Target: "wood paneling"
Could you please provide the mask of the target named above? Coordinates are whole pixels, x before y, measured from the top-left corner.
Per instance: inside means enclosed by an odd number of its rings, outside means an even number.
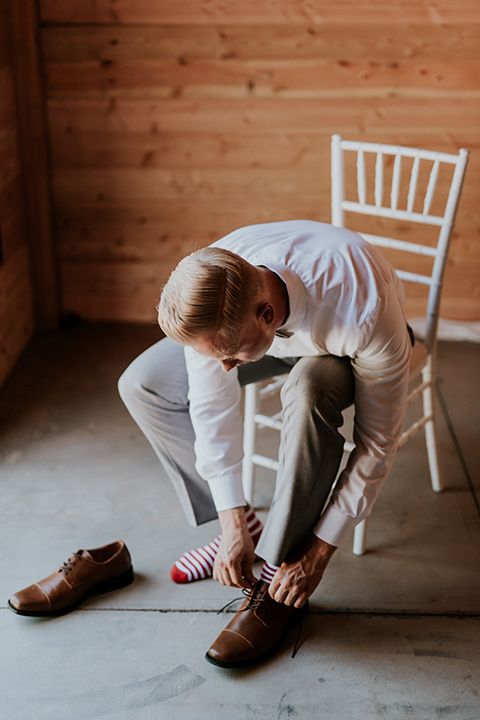
[[[387,22],[396,25],[406,23],[427,23],[436,24],[452,22],[470,22],[478,9],[477,0],[458,0],[454,4],[448,0],[436,0],[435,4],[416,0],[393,0],[389,3],[379,0],[331,0],[237,0],[179,0],[172,2],[168,0],[96,0],[89,2],[82,0],[40,0],[44,22],[70,23],[179,24],[247,23],[257,25],[288,24],[297,22],[315,26],[326,24],[336,29],[348,19],[358,25]]]
[[[162,0],[68,0],[40,0],[58,245],[61,265],[64,309],[92,319],[153,320],[160,287],[181,256],[244,224],[302,217],[328,221],[330,216],[330,135],[336,131],[349,138],[416,146],[453,153],[466,146],[472,152],[447,273],[442,313],[449,318],[480,320],[480,264],[478,195],[480,187],[480,8],[477,1],[421,3],[416,0],[317,1],[305,0],[210,0],[166,2]],[[408,289],[410,315],[423,312],[416,291]],[[401,237],[410,231],[400,225],[397,230]]]
[[[134,60],[141,62],[177,61],[180,65],[196,61],[275,61],[279,63],[333,60],[339,62],[360,62],[375,63],[417,60],[419,66],[423,62],[443,61],[455,45],[454,62],[477,60],[480,53],[476,23],[462,22],[457,17],[452,24],[428,22],[414,22],[386,23],[370,18],[366,25],[358,25],[358,8],[353,18],[344,17],[333,29],[326,24],[309,25],[303,22],[277,24],[267,21],[258,25],[208,23],[184,25],[168,24],[145,25],[140,28],[136,25],[85,25],[79,24],[45,25],[43,32],[45,43],[45,59],[48,64],[100,63],[105,67]]]
[[[32,276],[34,303],[35,325],[37,331],[51,331],[58,328],[59,314],[59,293],[55,251],[53,241],[51,195],[47,148],[46,122],[39,50],[39,33],[36,0],[10,0],[11,35],[13,66],[16,90],[17,122],[20,141],[20,157],[23,171],[22,175],[26,202],[25,215],[32,265],[34,269]]]
[[[0,379],[2,383],[20,356],[32,334],[33,330],[32,295],[30,272],[30,261],[28,249],[25,243],[17,245],[15,253],[6,258],[1,268],[0,285],[0,330],[1,334],[0,359]]]
[[[15,84],[13,63],[10,48],[11,25],[8,5],[3,2],[0,6],[0,223],[2,258],[0,265],[0,386],[17,360],[31,336],[33,329],[33,317],[30,268],[26,229],[24,224],[25,206],[21,182],[21,166],[16,105],[14,88]]]

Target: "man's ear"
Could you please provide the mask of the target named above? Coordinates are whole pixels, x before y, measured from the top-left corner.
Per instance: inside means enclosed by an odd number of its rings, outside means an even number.
[[[263,321],[269,327],[275,320],[275,311],[273,305],[269,302],[261,302],[257,308],[257,314],[256,312],[257,319]]]

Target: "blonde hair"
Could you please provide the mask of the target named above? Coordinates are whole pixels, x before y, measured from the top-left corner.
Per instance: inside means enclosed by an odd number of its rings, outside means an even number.
[[[221,248],[207,247],[193,253],[182,260],[173,271],[164,287],[158,307],[158,319],[160,326],[167,336],[183,345],[187,345],[202,336],[216,337],[218,341],[229,344],[239,340],[239,335],[253,317],[252,313],[261,283],[252,265],[238,255]]]

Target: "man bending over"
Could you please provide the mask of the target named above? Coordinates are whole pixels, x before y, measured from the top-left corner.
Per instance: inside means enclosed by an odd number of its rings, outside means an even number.
[[[318,585],[333,553],[369,513],[394,460],[405,413],[411,343],[402,307],[402,289],[394,271],[379,250],[351,231],[312,221],[289,221],[244,227],[183,259],[168,279],[159,303],[159,324],[167,337],[146,351],[128,367],[119,382],[120,393],[131,414],[152,445],[172,481],[189,522],[195,526],[219,517],[222,533],[208,545],[186,553],[175,563],[171,574],[175,582],[189,582],[211,576],[222,584],[246,589],[246,602],[207,652],[206,660],[222,667],[239,667],[257,662],[278,649],[287,630],[306,613],[307,601]],[[275,493],[264,528],[245,500],[241,479],[242,447],[241,386],[288,371],[288,378],[282,390],[282,427]],[[343,453],[342,410],[355,404],[354,449],[332,492]],[[252,572],[255,555],[265,561],[259,581]]]

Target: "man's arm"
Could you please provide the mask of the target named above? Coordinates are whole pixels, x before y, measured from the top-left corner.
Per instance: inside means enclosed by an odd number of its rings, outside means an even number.
[[[218,361],[204,357],[187,347],[185,353],[189,382],[190,414],[196,437],[195,447],[197,471],[209,484],[218,513],[222,531],[222,537],[215,561],[213,577],[222,584],[239,587],[250,587],[256,580],[251,569],[255,558],[253,542],[247,527],[241,472],[243,454],[242,439],[242,419],[240,411],[240,390],[236,368],[226,374]]]
[[[200,476],[208,482],[217,511],[225,510],[245,505],[245,500],[242,483],[242,469],[243,449],[242,444],[243,426],[240,408],[241,392],[236,368],[226,373],[218,361],[201,355],[189,347],[185,347],[185,355],[189,386],[188,396],[190,416],[195,434],[196,468]]]

